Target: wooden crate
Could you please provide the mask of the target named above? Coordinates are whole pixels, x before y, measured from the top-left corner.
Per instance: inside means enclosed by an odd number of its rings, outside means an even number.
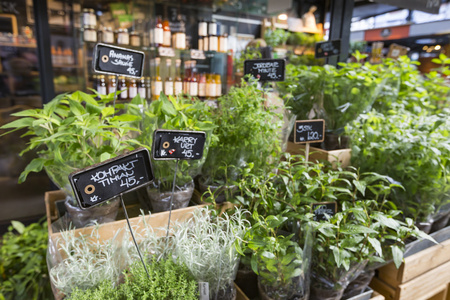
[[[398,270],[393,263],[387,265],[379,269],[377,277],[373,279],[370,286],[384,295],[387,300],[404,300],[408,299],[423,300],[449,300],[450,294],[449,288],[450,284],[450,239],[406,257]]]
[[[343,149],[328,151],[314,147],[310,147],[309,159],[308,160],[313,162],[318,161],[323,161],[323,160],[331,162],[335,167],[338,161],[344,168],[350,165],[351,161],[351,149]],[[286,151],[294,155],[297,154],[305,155],[305,145],[301,144],[296,144],[292,142],[288,142],[287,150]]]

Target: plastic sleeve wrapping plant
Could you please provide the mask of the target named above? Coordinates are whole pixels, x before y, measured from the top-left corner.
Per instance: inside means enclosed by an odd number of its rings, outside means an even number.
[[[258,286],[262,300],[280,299],[291,300],[305,300],[309,299],[310,290],[310,268],[312,247],[313,243],[312,231],[309,225],[304,225],[298,244],[288,247],[286,255],[273,258],[276,262],[272,265],[276,267],[274,269],[269,262],[263,262],[258,267],[259,272],[258,281]]]
[[[348,299],[358,295],[364,292],[364,291],[368,286],[375,274],[375,270],[364,270],[361,274],[352,281],[349,284],[345,290],[342,299]]]
[[[363,271],[367,261],[360,262],[351,264],[348,270],[343,267],[338,267],[329,265],[327,271],[324,270],[328,267],[314,265],[314,259],[311,274],[311,300],[337,300],[341,299],[345,289],[351,281],[353,281]]]
[[[120,229],[115,232],[109,232],[107,227],[96,226],[82,231],[69,228],[68,229],[52,235],[49,238],[47,254],[47,263],[53,291],[54,291],[55,298],[59,299],[65,295],[69,296],[75,287],[83,290],[95,287],[103,281],[108,280],[116,284],[118,284],[122,271],[129,262],[127,253],[128,237],[125,230]],[[65,227],[65,223],[61,222],[60,226]],[[111,238],[104,239],[106,236]],[[54,228],[58,226],[56,223]]]
[[[183,223],[177,223],[172,229],[174,250],[173,255],[177,262],[185,264],[196,279],[200,282],[208,282],[209,286],[209,296],[211,300],[217,300],[234,299],[236,292],[234,286],[234,282],[239,265],[240,257],[235,247],[236,239],[241,239],[248,225],[242,216],[243,211],[238,209],[230,217],[225,213],[218,217],[211,217],[212,210],[205,208],[201,208],[194,212],[192,218]]]
[[[158,212],[167,211],[170,209],[170,200],[172,196],[172,184],[167,187],[162,183],[153,183],[146,188],[146,189],[154,212]],[[172,209],[177,209],[187,207],[192,196],[194,189],[194,184],[192,178],[189,182],[182,185],[175,185],[175,192],[173,196]]]

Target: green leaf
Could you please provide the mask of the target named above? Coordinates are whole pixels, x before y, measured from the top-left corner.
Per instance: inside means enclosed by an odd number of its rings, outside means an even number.
[[[393,257],[394,262],[397,268],[399,268],[403,261],[403,251],[396,245],[392,245],[394,246],[391,246]]]
[[[121,114],[123,115],[119,115],[112,118],[111,121],[129,122],[132,122],[140,119],[140,117],[134,115],[128,114]]]
[[[45,159],[41,158],[34,158],[26,167],[24,171],[20,174],[19,181],[19,183],[23,183],[26,179],[27,175],[31,172],[40,172],[43,168],[46,161]]]
[[[279,217],[272,215],[271,215],[266,218],[266,222],[269,228],[276,228],[278,227],[285,222],[288,218],[286,217]]]
[[[114,108],[115,107],[110,106],[106,107],[102,109],[101,113],[103,117],[104,118],[110,115],[114,114]]]
[[[379,255],[380,257],[384,256],[382,254],[382,250],[380,241],[374,238],[368,237],[368,240],[371,245],[372,245],[375,250]]]
[[[259,275],[258,271],[257,262],[257,258],[255,254],[253,256],[252,254],[251,263],[251,267],[254,272],[255,272],[255,274]]]
[[[377,233],[377,231],[367,227],[359,225],[348,224],[342,227],[340,232],[346,234],[366,234]]]
[[[364,181],[361,181],[353,180],[353,183],[359,192],[364,196],[365,196],[366,184]]]
[[[106,161],[107,160],[111,158],[111,154],[107,152],[105,152],[101,154],[100,157],[100,162]]]
[[[269,259],[274,259],[275,257],[276,256],[272,253],[267,251],[264,251],[261,255],[266,258]]]
[[[161,91],[160,100],[162,102],[162,106],[161,109],[164,114],[171,116],[175,116],[177,115],[177,111],[174,107],[173,105]]]
[[[11,221],[11,223],[13,227],[19,234],[23,234],[23,233],[25,229],[25,228],[24,224],[18,221],[13,221],[15,220]]]
[[[35,120],[34,118],[30,118],[26,117],[28,118],[21,118],[17,120],[15,120],[0,127],[0,129],[15,128],[22,128],[31,126]]]
[[[82,105],[78,102],[71,99],[69,99],[70,108],[71,112],[73,112],[76,116],[80,116],[86,113],[86,111]]]

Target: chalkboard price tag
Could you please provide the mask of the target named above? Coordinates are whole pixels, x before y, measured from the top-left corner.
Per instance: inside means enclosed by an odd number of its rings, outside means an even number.
[[[339,40],[331,40],[333,41],[328,41],[324,42],[316,43],[315,52],[315,57],[318,58],[324,58],[326,57],[340,55],[341,51],[341,41]]]
[[[145,56],[144,52],[124,48],[100,43],[95,46],[94,52],[93,67],[95,72],[105,74],[109,74],[125,76],[135,78],[141,78],[143,75],[143,68]]]
[[[150,160],[148,149],[142,148],[131,152],[75,172],[69,175],[69,180],[79,205],[83,209],[87,209],[109,200],[122,193],[136,189],[147,184],[154,179],[153,175]]]
[[[203,151],[206,139],[206,135],[205,132],[197,131],[164,130],[163,130],[157,130],[154,132],[152,153],[155,160],[172,160],[176,159],[193,160],[201,159],[203,155]]]
[[[250,74],[261,81],[284,81],[285,77],[285,59],[258,59],[256,60],[246,60],[244,63],[244,75]]]
[[[324,141],[325,131],[325,121],[322,119],[315,120],[303,120],[295,122],[294,135],[294,142],[297,144],[305,143],[320,142]]]
[[[321,202],[317,203],[313,203],[312,206],[312,211],[314,215],[313,221],[326,221],[337,213],[337,203],[335,202]]]

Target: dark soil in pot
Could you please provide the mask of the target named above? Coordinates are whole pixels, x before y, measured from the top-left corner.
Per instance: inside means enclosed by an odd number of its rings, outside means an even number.
[[[258,296],[258,283],[257,276],[253,271],[252,269],[241,264],[239,269],[238,270],[235,282],[241,289],[245,294],[245,295],[251,299],[252,299]]]
[[[307,300],[308,298],[307,292],[304,285],[304,281],[300,281],[303,283],[296,282],[296,280],[292,280],[290,284],[282,289],[278,288],[275,289],[274,287],[262,284],[260,281],[261,278],[259,278],[258,283],[258,287],[259,295],[261,300],[276,300],[280,299],[289,300]]]
[[[349,148],[350,144],[350,139],[348,136],[340,135],[333,133],[329,133],[328,131],[325,135],[324,143],[325,150],[329,151],[333,150],[344,149]]]
[[[236,288],[235,288],[234,284],[229,284],[224,288],[219,290],[216,298],[216,294],[209,298],[216,300],[236,300],[237,294]]]
[[[338,290],[321,288],[322,287],[316,286],[315,287],[312,283],[311,287],[311,291],[310,300],[337,300],[341,299],[344,291],[343,289]]]
[[[375,274],[375,270],[371,270],[369,271],[363,271],[356,279],[349,283],[349,284],[345,290],[342,299],[348,299],[355,296],[359,295],[364,292],[364,291],[367,287]]]
[[[70,202],[72,201],[71,197],[67,197],[65,203],[64,203],[69,217],[75,227],[80,228],[93,225],[97,222],[99,224],[115,221],[118,211],[120,203],[120,198],[118,197],[108,201],[105,203],[91,208],[86,210],[83,210],[77,206],[75,206]]]
[[[215,201],[219,204],[225,202],[238,190],[236,185],[229,186],[209,185],[205,184],[205,180],[203,178],[199,178],[198,183],[200,192],[204,198],[204,199],[209,198],[211,194],[210,195],[209,190],[212,192],[215,197]]]
[[[147,192],[152,206],[153,212],[161,212],[170,210],[170,200],[172,195],[172,191],[160,191],[160,188],[156,186],[147,186]],[[187,207],[194,191],[194,185],[192,181],[182,186],[176,186],[172,202],[172,209],[177,209]]]

